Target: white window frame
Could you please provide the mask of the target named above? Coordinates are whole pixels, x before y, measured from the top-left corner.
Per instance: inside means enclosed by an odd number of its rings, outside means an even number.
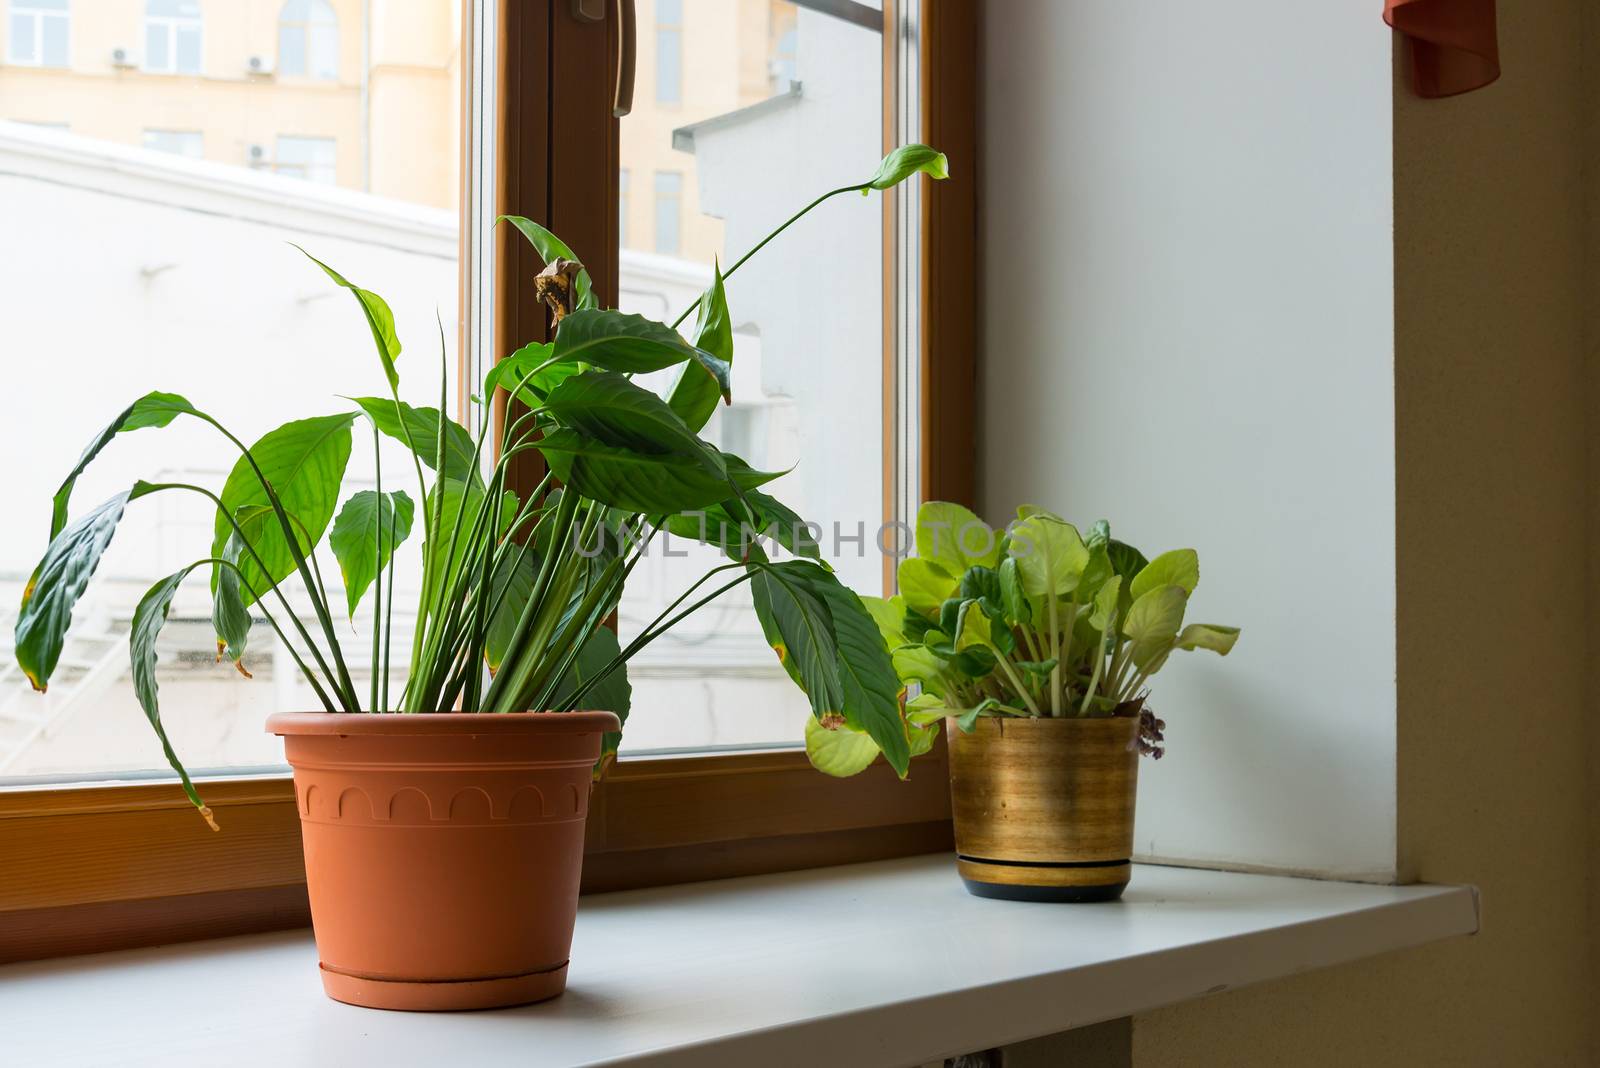
[[[10,0],[7,10],[8,39],[6,53],[6,62],[10,65],[42,68],[61,69],[70,66],[71,36],[71,14],[70,1],[61,9],[41,7],[29,0]],[[47,19],[60,19],[65,25],[67,37],[67,56],[64,63],[47,65],[44,61],[44,24]],[[24,56],[18,48],[21,37],[9,33],[18,15],[31,20],[31,52]]]
[[[203,17],[199,15],[153,15],[149,13],[149,0],[146,0],[146,12],[143,19],[145,50],[143,70],[148,73],[178,75],[198,75],[203,71],[204,41]],[[199,58],[193,71],[179,69],[178,44],[180,30],[192,28],[196,34]],[[164,30],[167,41],[167,63],[158,67],[151,64],[148,43],[151,30]]]
[[[304,17],[290,17],[286,14],[292,0],[287,0],[280,9],[277,24],[277,73],[282,76],[322,82],[339,80],[339,25],[336,11],[330,3],[323,3],[329,19],[317,20],[316,0],[310,0],[313,6]],[[304,34],[303,69],[293,71],[286,69],[283,60],[283,33],[286,28],[297,28]],[[333,53],[333,72],[325,75],[318,72],[315,57],[317,53],[316,38],[319,31],[332,37]]]

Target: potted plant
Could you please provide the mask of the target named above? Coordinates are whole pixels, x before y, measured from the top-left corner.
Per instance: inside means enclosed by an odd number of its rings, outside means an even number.
[[[969,891],[979,896],[1036,901],[1093,901],[1119,898],[1129,878],[1138,755],[1161,757],[1164,725],[1146,705],[1148,683],[1175,650],[1231,651],[1240,631],[1232,627],[1182,622],[1188,602],[1200,578],[1195,550],[1175,549],[1150,560],[1098,522],[1084,532],[1044,509],[1024,505],[1007,529],[998,533],[962,506],[933,501],[920,509],[915,529],[916,555],[900,562],[896,597],[862,599],[877,622],[900,680],[915,750],[929,749],[941,721],[946,725],[958,870]],[[807,749],[815,766],[831,775],[854,775],[879,756],[875,740],[841,717],[807,724]]]
[[[132,617],[130,648],[135,695],[189,798],[214,829],[217,825],[163,731],[157,698],[155,644],[178,586],[197,572],[209,576],[219,653],[243,668],[254,613],[274,629],[322,705],[321,712],[280,712],[268,718],[294,769],[313,919],[326,992],[352,1004],[407,1009],[473,1008],[540,1000],[563,991],[577,898],[590,782],[616,748],[630,699],[625,662],[714,596],[749,581],[763,628],[818,711],[843,712],[904,773],[910,750],[891,662],[862,603],[832,575],[799,517],[758,487],[774,478],[699,438],[720,397],[728,401],[733,341],[723,282],[774,236],[833,195],[887,189],[917,173],[945,177],[944,155],[917,144],[891,152],[867,181],[823,194],[725,271],[672,326],[599,307],[589,276],[568,246],[532,220],[509,218],[547,263],[536,285],[556,324],[552,342],[528,344],[495,364],[476,399],[475,433],[436,409],[399,400],[400,342],[386,301],[318,262],[331,280],[352,293],[373,338],[387,393],[280,426],[249,446],[179,394],[153,392],[131,403],[86,449],[52,500],[51,541],[27,586],[16,627],[16,659],[41,692],[57,665],[73,610],[130,503],[163,492],[202,494],[216,509],[210,551],[150,587]],[[166,425],[183,416],[210,425],[239,457],[222,488],[140,481],[76,519],[69,519],[74,480],[119,434]],[[624,648],[607,626],[628,575],[659,531],[688,534],[707,528],[732,559],[699,579]],[[405,445],[409,469],[338,503],[357,421]],[[402,686],[391,692],[395,550],[420,539],[423,575]],[[369,686],[356,687],[337,615],[354,619],[365,597],[371,608]],[[520,495],[506,481],[511,459],[536,449],[550,472],[534,490]],[[666,397],[640,387],[631,376],[680,365],[682,371]],[[317,556],[325,538],[344,583],[343,601],[329,594]],[[501,388],[520,402],[496,427],[492,400]],[[774,561],[748,532],[765,532],[788,552]],[[691,339],[676,328],[698,310]]]

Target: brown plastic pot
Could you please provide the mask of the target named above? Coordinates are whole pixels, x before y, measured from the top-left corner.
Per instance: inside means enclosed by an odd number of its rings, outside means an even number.
[[[1135,714],[1103,718],[1029,718],[979,717],[971,733],[963,733],[952,720],[946,720],[957,869],[969,891],[977,896],[1028,901],[1080,902],[1113,900],[1120,897],[1130,878],[1138,763],[1139,717]]]
[[[360,714],[282,713],[269,716],[266,729],[283,737],[300,813],[311,909],[325,993],[338,1001],[376,1008],[419,1010],[478,1009],[533,1002],[562,994],[575,918],[592,773],[604,732],[621,726],[611,712],[499,714]]]

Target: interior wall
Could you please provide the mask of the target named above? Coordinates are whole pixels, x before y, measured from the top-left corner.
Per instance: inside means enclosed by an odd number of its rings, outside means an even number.
[[[1595,23],[1578,0],[1500,0],[1503,78],[1489,88],[1457,98],[1426,102],[1409,93],[1402,64],[1394,86],[1395,321],[1398,572],[1398,835],[1403,876],[1429,881],[1477,884],[1483,895],[1483,933],[1462,940],[1136,1017],[1135,1065],[1600,1064],[1596,1032],[1595,853],[1586,853],[1600,801],[1589,765],[1600,755],[1593,720],[1595,551],[1591,455],[1595,452],[1594,296],[1592,219],[1595,84],[1584,65],[1598,55]]]
[[[1111,3],[1010,0],[984,5],[981,198],[982,326],[979,505],[991,521],[1005,520],[1021,502],[1042,503],[1083,525],[1101,517],[1149,554],[1184,545],[1199,550],[1203,576],[1189,618],[1243,626],[1241,642],[1225,661],[1200,653],[1176,655],[1156,681],[1152,706],[1169,722],[1167,757],[1142,771],[1135,850],[1144,857],[1389,880],[1395,872],[1395,588],[1389,62],[1388,33],[1365,4],[1230,0],[1226,8],[1169,0]]]

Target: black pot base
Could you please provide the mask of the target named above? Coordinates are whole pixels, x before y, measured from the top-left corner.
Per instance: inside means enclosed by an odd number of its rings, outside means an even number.
[[[982,898],[1017,901],[1051,903],[1087,903],[1119,900],[1129,881],[1097,885],[1067,886],[1016,885],[976,880],[963,876],[962,880],[969,893]]]

